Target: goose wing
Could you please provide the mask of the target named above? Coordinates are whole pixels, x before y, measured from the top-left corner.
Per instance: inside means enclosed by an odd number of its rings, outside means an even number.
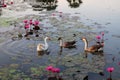
[[[91,45],[93,46],[89,47],[89,50],[93,51],[97,51],[101,48],[103,47],[100,45]]]
[[[69,45],[73,45],[77,42],[75,41],[67,41],[69,42],[64,42],[64,44]]]
[[[39,44],[38,43],[37,48],[38,51],[45,50],[45,45],[43,44]]]

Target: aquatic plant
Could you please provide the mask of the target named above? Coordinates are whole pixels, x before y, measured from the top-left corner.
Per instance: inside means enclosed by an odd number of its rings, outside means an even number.
[[[24,28],[26,29],[30,28],[30,25],[29,24],[25,24]]]
[[[118,65],[120,65],[120,62],[118,62]]]
[[[35,26],[37,26],[41,23],[37,20],[35,20],[34,23]]]
[[[98,34],[96,37],[97,40],[100,40],[101,38],[100,34],[99,36]]]
[[[112,80],[112,72],[114,71],[114,67],[108,67],[107,70],[110,74],[108,79],[106,80]]]
[[[108,66],[107,71],[111,73],[112,72],[114,71],[114,67],[109,67]]]
[[[104,32],[101,32],[101,35],[104,36]]]
[[[10,18],[0,17],[0,26],[5,27],[9,27],[12,23],[14,21],[18,21],[14,18]]]
[[[60,69],[58,68],[52,68],[52,72],[55,73],[59,73],[60,71]]]
[[[54,66],[47,66],[46,69],[48,71],[52,71],[53,67]]]
[[[45,66],[41,66],[37,67],[31,67],[30,70],[31,74],[30,72],[32,78],[39,78],[43,76],[44,76],[45,70],[44,71]]]
[[[57,68],[50,65],[51,66],[47,66],[45,69],[49,72],[48,79],[49,80],[64,80],[59,76],[60,70],[60,68]]]
[[[1,6],[6,7],[7,7],[7,4],[4,4]]]
[[[23,21],[25,24],[28,23],[28,20],[23,20]]]
[[[22,72],[18,69],[19,65],[17,64],[11,64],[9,65],[8,65],[4,67],[0,68],[0,79],[3,80],[18,80],[22,79],[26,80],[30,80],[31,79],[27,76],[29,75],[27,75],[23,72]]]
[[[30,19],[29,22],[30,25],[34,24],[33,23],[32,19]]]

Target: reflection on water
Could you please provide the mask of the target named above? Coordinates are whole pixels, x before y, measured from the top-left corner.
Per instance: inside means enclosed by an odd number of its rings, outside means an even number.
[[[36,4],[32,4],[32,6],[34,9],[32,10],[41,10],[46,9],[48,11],[52,10],[56,10],[57,6],[57,1],[59,5],[59,0],[58,1],[56,0],[37,0],[37,3]],[[69,6],[72,8],[78,8],[82,2],[81,0],[65,0],[69,3],[68,7]],[[66,3],[65,5],[67,5]],[[64,2],[63,1],[63,3],[64,3]]]
[[[54,10],[56,9],[57,5],[57,0],[36,0],[38,1],[34,4],[32,4],[32,7],[35,9],[32,9],[37,11],[38,9],[38,11],[41,10],[46,9],[47,11]]]
[[[79,7],[82,2],[81,0],[66,0],[69,2],[69,6],[72,8],[76,8]]]
[[[119,33],[120,27],[117,25],[120,25],[119,20],[120,22],[120,4],[119,6],[120,1],[118,0],[113,0],[115,1],[111,0],[82,0],[83,3],[82,4],[80,7],[74,9],[67,6],[70,4],[67,4],[65,0],[59,0],[58,7],[56,9],[57,11],[61,11],[67,13],[71,13],[72,15],[76,15],[80,16],[81,20],[85,25],[89,25],[93,27],[106,27],[103,29],[98,29],[94,30],[97,32],[98,31],[104,30],[102,31],[107,31],[107,34],[106,32],[105,37],[108,39],[105,42],[104,52],[105,56],[106,63],[105,67],[105,71],[107,74],[106,69],[106,68],[110,66],[114,66],[115,67],[115,71],[113,73],[113,78],[117,78],[120,79],[120,76],[118,74],[120,73],[119,70],[118,62],[120,61],[120,57],[118,56],[120,56],[119,51],[120,53],[120,45],[117,43],[120,43],[120,38],[118,37],[116,37],[116,38],[111,35],[116,35],[116,36],[120,35],[120,31]],[[113,63],[112,60],[115,55],[115,58]],[[99,25],[95,24],[98,23]]]

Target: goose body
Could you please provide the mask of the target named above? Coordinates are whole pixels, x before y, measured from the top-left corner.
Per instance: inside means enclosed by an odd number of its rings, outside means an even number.
[[[48,45],[47,40],[51,40],[50,39],[49,37],[45,37],[44,40],[44,44],[40,43],[37,45],[37,51],[39,55],[42,55],[44,52],[45,51],[47,50],[49,46]]]
[[[88,48],[88,43],[87,39],[83,37],[82,39],[85,45],[84,48],[85,51],[90,52],[96,52],[103,51],[103,44],[101,43],[95,44],[97,45],[93,45],[89,47]]]
[[[67,48],[71,48],[75,47],[76,40],[75,42],[74,40],[72,41],[63,42],[62,38],[61,37],[57,39],[60,41],[60,47]]]

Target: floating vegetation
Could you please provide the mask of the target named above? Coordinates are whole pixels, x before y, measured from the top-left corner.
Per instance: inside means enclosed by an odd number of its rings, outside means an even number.
[[[2,18],[1,16],[0,21],[1,28],[2,27],[8,27],[12,24],[11,23],[15,21],[15,19],[13,18]]]
[[[22,79],[27,80],[41,80],[49,78],[55,78],[56,80],[56,77],[48,76],[50,74],[45,71],[45,67],[49,65],[56,66],[54,67],[58,67],[62,70],[61,71],[59,75],[65,80],[69,80],[82,79],[86,76],[88,72],[92,71],[93,72],[102,72],[104,66],[104,62],[103,58],[95,56],[91,59],[93,60],[91,61],[84,57],[84,53],[81,52],[82,49],[80,48],[79,44],[77,44],[77,48],[75,49],[63,49],[63,51],[59,56],[59,48],[58,37],[63,37],[63,38],[65,41],[70,40],[75,40],[79,43],[81,44],[83,42],[80,42],[81,37],[84,36],[88,38],[88,41],[93,41],[97,33],[93,31],[95,28],[90,26],[86,26],[82,24],[79,20],[79,17],[73,16],[70,15],[72,14],[68,14],[62,13],[60,16],[60,12],[42,12],[38,15],[31,15],[19,18],[19,19],[15,21],[16,26],[18,23],[19,27],[14,27],[13,31],[8,31],[7,34],[1,35],[3,37],[7,36],[9,39],[14,38],[14,40],[13,41],[9,41],[4,45],[2,46],[3,48],[7,46],[7,50],[2,52],[6,52],[7,55],[11,56],[10,59],[11,60],[14,62],[19,62],[19,64],[12,64],[6,67],[2,68],[0,68],[0,78],[3,80],[7,80],[9,79],[14,80],[18,80]],[[28,35],[27,37],[23,36],[26,34],[24,27],[23,19],[24,20],[29,20],[31,19],[39,21],[40,21],[40,26],[41,30],[38,31],[38,37],[34,36],[37,34],[33,33],[33,35]],[[50,50],[51,50],[49,55],[44,55],[39,57],[37,56],[36,47],[38,43],[43,41],[43,38],[46,36],[50,36],[50,37],[52,41],[49,43],[47,44],[50,44]],[[27,70],[23,72],[20,65],[25,65],[29,66],[28,70]],[[29,40],[26,40],[26,38],[29,38]],[[97,59],[97,62],[93,62],[96,61]]]
[[[0,68],[0,79],[5,80],[9,80],[9,79],[13,80],[20,79],[24,76],[22,75],[26,75],[22,72],[21,72],[18,70],[19,64],[11,64],[2,68]]]
[[[37,77],[42,76],[43,76],[45,72],[45,66],[42,66],[38,67],[31,67],[30,70],[32,76],[39,76]]]

